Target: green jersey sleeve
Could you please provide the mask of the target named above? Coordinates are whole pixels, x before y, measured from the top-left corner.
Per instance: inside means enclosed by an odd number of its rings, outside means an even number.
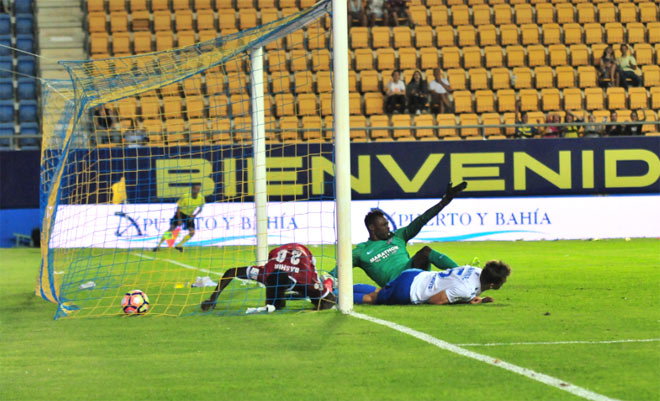
[[[415,237],[427,223],[443,209],[447,204],[442,200],[430,208],[422,214],[416,218],[407,226],[395,231],[395,235],[399,236],[406,242]]]

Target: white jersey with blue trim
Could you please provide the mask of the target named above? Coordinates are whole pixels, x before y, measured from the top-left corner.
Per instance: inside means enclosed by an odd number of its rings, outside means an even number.
[[[433,296],[444,290],[450,303],[468,302],[481,293],[480,280],[482,269],[467,265],[466,266],[458,267],[443,271],[426,271],[422,272],[415,277],[411,285],[410,292],[410,296],[412,304],[417,304],[426,303]]]

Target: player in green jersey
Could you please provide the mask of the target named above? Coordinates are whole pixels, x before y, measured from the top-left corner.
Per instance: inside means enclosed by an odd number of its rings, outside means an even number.
[[[382,287],[399,276],[404,270],[413,268],[425,270],[430,270],[430,263],[442,270],[453,268],[459,265],[450,258],[426,246],[419,251],[411,258],[406,248],[407,242],[418,234],[427,222],[435,216],[461,192],[467,187],[467,182],[454,186],[450,182],[441,201],[416,218],[407,226],[391,232],[388,222],[381,210],[370,211],[365,218],[365,224],[369,232],[369,240],[358,244],[352,253],[353,265],[362,268],[372,280]]]
[[[201,184],[193,184],[191,187],[191,193],[183,196],[177,202],[177,209],[175,215],[170,221],[170,228],[163,236],[158,244],[153,251],[157,251],[163,242],[168,238],[172,238],[172,233],[178,226],[183,226],[183,229],[187,229],[188,233],[183,240],[174,248],[183,253],[183,246],[188,240],[194,236],[195,232],[195,217],[200,214],[205,203],[204,196],[200,194],[201,188]]]

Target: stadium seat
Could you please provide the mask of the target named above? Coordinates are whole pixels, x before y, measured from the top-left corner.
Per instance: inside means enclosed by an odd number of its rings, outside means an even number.
[[[582,110],[583,108],[582,91],[577,88],[567,88],[563,90],[564,105],[564,109],[569,111],[578,110]]]
[[[398,26],[393,28],[394,43],[394,47],[398,49],[406,47],[412,47],[412,32],[410,28],[406,26]]]
[[[490,6],[483,4],[475,5],[472,8],[473,22],[475,26],[479,27],[485,25],[491,24],[491,10]]]
[[[428,47],[434,46],[433,35],[433,29],[429,26],[415,26],[415,47],[420,49]]]
[[[299,71],[294,74],[294,93],[309,93],[313,92],[313,74],[309,71]]]
[[[403,48],[398,50],[399,69],[406,70],[413,69],[417,69],[417,50],[411,47]]]
[[[463,48],[463,64],[465,69],[468,69],[482,66],[481,58],[481,51],[479,47],[473,46]]]
[[[590,88],[586,88],[584,92],[586,101],[586,109],[592,111],[590,110],[595,110],[604,109],[604,103],[603,92],[601,88],[596,88],[592,87]]]
[[[512,23],[512,9],[510,5],[506,4],[498,4],[493,6],[493,17],[495,25],[504,25]]]
[[[625,29],[627,34],[627,42],[633,44],[646,43],[645,34],[645,26],[641,23],[633,22],[627,24]]]
[[[460,52],[459,48],[455,47],[445,47],[441,49],[443,68],[446,70],[454,68],[460,68]]]
[[[563,26],[564,38],[563,43],[567,45],[580,44],[583,42],[582,35],[582,28],[580,24],[574,23],[568,23]]]
[[[612,44],[619,44],[624,43],[624,30],[623,25],[617,22],[613,22],[611,23],[606,23],[605,28],[607,39],[607,43]]]
[[[639,8],[640,22],[645,23],[649,23],[658,21],[658,6],[651,2],[644,2],[639,4]]]
[[[525,67],[517,67],[513,69],[513,84],[515,89],[527,89],[532,88],[532,72],[529,68]]]
[[[514,6],[516,22],[517,25],[531,24],[534,23],[533,18],[533,7],[529,4],[524,3],[522,4],[517,4]]]
[[[367,131],[362,129],[356,130],[355,128],[367,127],[367,122],[365,117],[361,115],[351,115],[350,118],[350,124],[351,128],[350,135],[351,141],[366,141],[367,137]],[[326,121],[325,128],[332,128],[332,123],[328,124]],[[327,131],[325,135],[328,135]]]
[[[438,114],[436,117],[436,122],[438,126],[442,126],[449,127],[456,126],[456,118],[454,114]],[[438,136],[442,138],[447,137],[454,136],[458,135],[457,134],[456,128],[439,128],[438,131]]]
[[[355,57],[355,70],[359,71],[366,70],[373,70],[374,68],[372,49],[356,49],[354,53]],[[317,52],[313,53],[317,55]]]
[[[623,23],[638,22],[637,13],[637,7],[632,3],[621,3],[618,5],[619,17],[619,22]]]
[[[287,116],[291,116],[295,115],[294,98],[293,94],[287,93],[281,93],[275,95],[274,101],[275,111],[275,115],[278,117]]]
[[[521,111],[538,111],[538,92],[534,89],[521,89],[519,93],[521,107]]]
[[[580,88],[588,88],[597,86],[597,76],[595,68],[592,66],[582,66],[578,68],[578,84]]]
[[[11,36],[9,35],[1,35],[0,38],[0,57],[2,57],[11,56],[12,40]]]
[[[258,24],[257,10],[250,8],[244,8],[239,11],[239,26],[240,30],[249,29],[257,26]],[[303,32],[299,31],[301,33]]]
[[[433,115],[429,114],[423,114],[414,116],[414,127],[431,127],[435,125]],[[431,128],[415,128],[415,137],[418,139],[430,139],[437,138],[436,136],[435,129]]]
[[[420,68],[425,69],[423,70],[430,69],[434,69],[438,67],[438,53],[436,48],[432,47],[420,48],[420,64],[421,62]]]
[[[292,116],[280,118],[279,122],[281,131],[280,133],[282,141],[287,142],[294,142],[299,140],[299,122],[298,117]]]
[[[589,51],[586,45],[579,44],[577,45],[571,45],[570,47],[571,61],[571,65],[575,67],[581,66],[585,66],[589,65]]]
[[[289,52],[290,56],[290,70],[293,72],[300,71],[304,71],[308,70],[308,54],[307,50],[303,49],[294,49]]]
[[[19,123],[30,122],[37,122],[38,114],[38,109],[37,102],[33,100],[23,100],[19,102],[18,111],[18,119]]]
[[[558,89],[552,88],[548,88],[546,89],[542,89],[541,92],[542,110],[547,112],[548,111],[556,111],[561,110],[560,97],[560,93]]]
[[[482,89],[489,89],[488,80],[488,74],[486,70],[482,68],[473,68],[468,71],[468,75],[470,78],[470,89],[474,91]]]
[[[594,23],[596,20],[595,16],[596,14],[596,10],[594,6],[590,1],[586,3],[580,3],[577,5],[578,19],[578,23],[582,24],[589,23]]]
[[[34,31],[34,19],[33,15],[29,14],[16,14],[15,19],[15,34],[32,34]],[[0,19],[0,34],[3,34],[2,29],[2,23]]]
[[[476,45],[476,32],[474,26],[467,25],[457,27],[458,39],[458,45],[462,47],[467,46],[472,46]]]
[[[326,48],[326,31],[324,27],[318,26],[312,26],[308,28],[307,33],[308,39],[307,46],[309,50],[321,49]]]
[[[13,58],[10,56],[3,56],[5,57],[0,57],[0,78],[12,78],[13,76],[12,72],[13,68]]]
[[[400,128],[392,130],[392,137],[397,140],[404,139],[411,139],[412,136],[411,129],[405,127],[411,127],[412,125],[411,118],[409,114],[403,114],[399,115],[393,115],[391,118],[391,126],[395,128]]]
[[[124,32],[128,31],[128,14],[124,11],[114,12],[110,13],[110,26],[111,32]],[[90,23],[92,22],[90,19]],[[105,20],[105,14],[104,17]]]
[[[506,68],[493,68],[491,70],[492,90],[506,89],[510,89],[510,71]]]
[[[9,123],[0,123],[0,148],[7,148],[11,147],[12,143],[11,137],[15,134],[15,126],[13,122]]]
[[[133,119],[138,116],[137,109],[137,99],[134,97],[130,97],[119,100],[116,104],[118,113],[122,118]]]
[[[473,108],[472,99],[472,94],[468,91],[454,90],[453,93],[454,105],[454,109],[455,113],[470,113],[474,112]]]
[[[557,45],[552,45],[548,47],[550,63],[550,65],[554,67],[559,66],[564,66],[568,64],[568,58],[567,51],[566,47],[562,44],[555,44]]]
[[[226,10],[228,11],[219,12],[217,17],[218,27],[220,30],[231,29],[237,29],[236,20],[236,16],[234,10]]]
[[[588,44],[596,44],[604,42],[603,37],[602,29],[602,25],[598,23],[589,23],[584,25],[584,29],[585,43]]]
[[[36,89],[35,80],[31,78],[24,78],[20,77],[22,78],[18,78],[17,87],[17,96],[18,100],[31,100],[36,99]]]
[[[323,93],[319,95],[320,108],[322,117],[323,116],[332,116],[333,110],[333,103],[332,94],[330,93]]]
[[[616,9],[614,3],[604,2],[597,4],[598,16],[599,16],[598,21],[602,24],[611,23],[616,21]]]
[[[481,47],[497,45],[498,44],[497,35],[497,28],[493,25],[481,25],[478,30],[479,40],[479,44]]]
[[[379,26],[371,28],[372,42],[372,46],[374,49],[383,48],[388,48],[391,46],[390,33],[390,29],[387,27],[377,27]]]
[[[546,65],[546,50],[545,46],[541,45],[532,45],[527,47],[528,59],[528,64],[530,67],[541,66]]]
[[[485,113],[481,115],[481,123],[484,125],[497,125],[502,123],[500,113]],[[490,138],[491,135],[502,135],[502,128],[496,127],[483,127],[483,134]]]
[[[651,22],[646,25],[647,29],[648,37],[648,42],[653,44],[660,43],[660,22]]]
[[[309,93],[304,93],[297,96],[297,115],[302,116],[315,115],[318,113],[318,109],[317,98],[315,94]],[[349,98],[349,103],[353,99]],[[360,114],[358,113],[351,113],[354,114]]]
[[[6,100],[15,98],[14,97],[13,83],[12,79],[1,79],[0,82],[0,99]]]
[[[19,138],[19,145],[22,150],[34,150],[39,149],[40,145],[40,138]],[[30,135],[40,135],[39,125],[36,123],[21,123],[19,129],[21,136]]]
[[[225,89],[225,75],[215,72],[210,72],[206,74],[206,94],[209,95],[224,93]]]
[[[521,41],[523,45],[534,45],[539,43],[539,27],[535,24],[525,24],[521,26]]]
[[[316,89],[318,93],[324,93],[332,91],[332,74],[328,71],[321,71],[316,73],[316,84],[317,88]],[[377,78],[377,72],[376,74],[376,80]]]
[[[363,48],[369,48],[369,33],[368,28],[364,27],[352,27],[349,34],[351,47],[352,49]]]
[[[226,95],[222,94],[218,94],[209,96],[209,108],[208,112],[210,118],[217,117],[226,117],[229,115],[228,110],[228,106],[229,102]]]
[[[524,47],[517,45],[511,45],[506,47],[507,61],[507,65],[509,68],[525,66],[525,56]]]
[[[364,94],[365,110],[365,114],[368,115],[382,114],[384,109],[383,105],[384,101],[382,93],[378,92],[370,92]]]
[[[574,71],[572,67],[568,66],[560,66],[556,68],[557,88],[575,88],[575,80]]]
[[[411,21],[414,26],[428,25],[427,16],[427,8],[422,5],[409,5],[409,9],[411,17]]]
[[[648,110],[643,110],[643,116],[639,116],[645,120],[643,121],[655,123],[657,124],[644,124],[642,127],[642,133],[648,134],[649,133],[656,132],[660,131],[660,126],[657,125],[658,119],[654,110],[650,110],[646,109]]]
[[[442,26],[448,26],[449,24],[448,10],[446,6],[442,5],[437,6],[432,6],[429,8],[431,19],[431,24],[433,27]]]
[[[562,24],[571,23],[575,23],[575,13],[574,6],[569,3],[560,3],[556,5],[557,23]]]
[[[644,109],[648,107],[648,100],[649,98],[647,94],[646,88],[642,87],[630,87],[628,89],[629,105],[630,109],[634,110],[639,109]],[[608,100],[611,102],[612,101],[608,96]],[[607,89],[612,89],[611,87]]]
[[[135,32],[133,35],[133,40],[134,50],[136,54],[147,53],[153,51],[152,44],[152,38],[150,32]]]
[[[454,29],[450,26],[440,26],[435,28],[436,34],[437,47],[451,47],[455,45],[455,38]]]
[[[357,92],[357,73],[354,71],[349,71],[349,91],[352,92]]]
[[[330,68],[330,54],[328,49],[322,49],[312,52],[312,67],[313,71],[328,71]],[[373,57],[369,50],[369,56],[371,65],[373,70]],[[350,58],[349,60],[349,66],[350,64]]]
[[[34,36],[31,34],[20,34],[15,36],[15,48],[23,52],[30,53],[34,53],[35,51],[34,40]]]
[[[174,35],[172,31],[168,31],[164,32],[157,32],[155,36],[156,48],[157,51],[161,51],[168,50],[174,48]]]
[[[660,67],[657,65],[646,65],[641,67],[642,70],[644,86],[649,87],[660,86]]]
[[[103,12],[105,11],[105,7],[104,0],[88,0],[86,1],[87,5],[87,11],[90,12]]]
[[[306,116],[302,118],[302,140],[310,142],[318,142],[324,140],[323,132],[322,130],[323,126],[322,121],[320,116]]]
[[[467,25],[470,24],[470,8],[466,5],[456,5],[451,7],[452,23],[455,26]]]
[[[464,113],[459,116],[461,126],[466,126],[479,125],[479,119],[477,114],[469,113]],[[481,136],[480,128],[472,127],[474,128],[461,128],[460,133],[462,137],[474,137]]]
[[[0,100],[0,123],[14,123],[14,114],[15,116],[14,102],[13,100]]]
[[[385,70],[393,70],[397,68],[396,62],[397,58],[394,49],[390,48],[382,48],[377,50],[377,62],[378,70],[382,71]]]
[[[540,3],[535,5],[536,17],[536,23],[540,25],[546,24],[550,24],[555,22],[555,10],[554,6],[550,3]]]
[[[385,115],[375,115],[370,117],[370,125],[372,128],[370,136],[372,140],[390,140],[390,131],[386,129],[372,129],[377,127],[380,128],[389,128],[389,117]]]
[[[184,120],[179,118],[173,118],[169,119],[166,119],[165,123],[166,137],[166,143],[168,146],[179,145],[186,140],[184,133],[186,132]]]
[[[546,66],[539,66],[534,69],[535,81],[536,85],[534,86],[538,89],[549,88],[555,87],[554,83],[553,68]]]
[[[456,68],[458,69],[453,69],[447,70],[447,78],[449,82],[451,87],[453,91],[460,90],[466,90],[466,78],[464,69]]]
[[[642,66],[644,65],[653,64],[653,49],[650,44],[646,43],[638,43],[634,45],[634,54],[638,65]]]
[[[87,18],[87,23],[88,29],[90,33],[97,32],[106,32],[106,28],[107,20],[106,14],[103,12],[89,12]]]
[[[503,49],[498,46],[489,46],[484,49],[485,59],[485,64],[486,68],[490,68],[501,67],[503,66]]]
[[[109,37],[106,32],[100,33],[91,33],[89,37],[90,37],[90,52],[92,55],[99,54],[108,54]]]
[[[495,94],[490,90],[479,90],[475,92],[476,113],[495,112]]]

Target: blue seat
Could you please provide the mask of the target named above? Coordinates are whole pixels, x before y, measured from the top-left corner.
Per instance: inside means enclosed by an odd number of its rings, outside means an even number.
[[[33,4],[33,0],[15,0],[14,9],[16,14],[22,13],[26,13],[30,14],[34,12],[32,8]]]
[[[0,123],[14,123],[14,100],[0,100]]]
[[[7,14],[0,14],[0,35],[7,35],[11,34],[11,23],[10,16]]]
[[[20,136],[31,135],[40,135],[38,124],[34,123],[22,123],[20,126]],[[20,138],[20,147],[25,150],[32,149],[38,149],[41,142],[41,138]]]
[[[13,61],[12,57],[8,57],[7,56],[3,57],[0,57],[0,78],[10,78],[13,76],[12,72],[13,68]]]
[[[11,138],[15,133],[14,122],[10,123],[6,123],[0,124],[0,147],[11,147]]]
[[[34,19],[33,15],[29,14],[17,14],[15,17],[15,26],[16,34],[33,34],[34,30]],[[0,31],[1,34],[1,28]]]
[[[32,100],[36,99],[36,83],[34,79],[30,78],[19,78],[17,86],[17,96],[19,100]]]
[[[13,99],[13,81],[10,79],[0,79],[0,99],[5,100]]]
[[[30,53],[35,53],[34,40],[34,36],[31,34],[20,34],[16,36],[16,42],[15,47],[20,50]]]
[[[19,123],[30,122],[37,122],[38,113],[37,102],[33,100],[23,100],[19,102],[18,115]]]
[[[34,56],[19,55],[17,58],[17,62],[16,71],[22,74],[31,76],[35,76],[36,72],[36,67],[35,60]]]
[[[9,35],[0,35],[0,44],[4,46],[0,46],[0,57],[5,56],[11,56],[11,49],[12,45],[11,40],[11,36]]]

